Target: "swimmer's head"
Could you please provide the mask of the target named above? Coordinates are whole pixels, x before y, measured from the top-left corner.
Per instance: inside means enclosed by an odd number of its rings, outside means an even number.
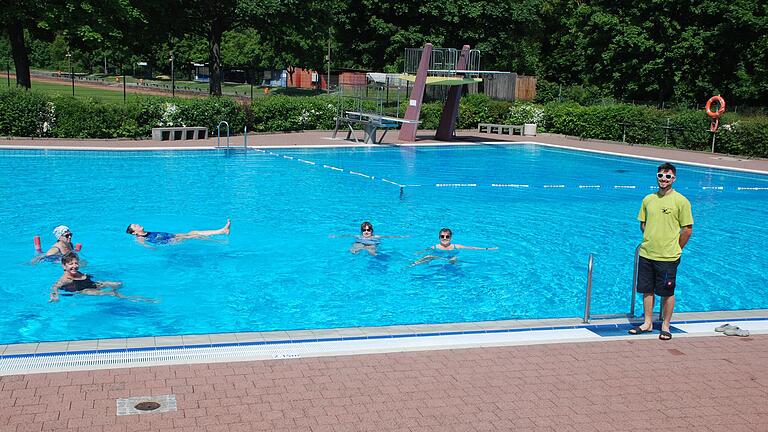
[[[365,235],[372,235],[373,233],[373,227],[371,223],[367,221],[366,221],[361,224],[361,225],[360,229],[362,234]]]
[[[446,244],[450,244],[452,237],[452,233],[451,229],[447,228],[442,228],[439,233],[439,238],[441,243]]]
[[[79,257],[73,252],[69,252],[62,256],[61,261],[63,269],[68,272],[77,272],[79,268]]]
[[[70,238],[72,234],[70,229],[67,226],[61,225],[54,228],[53,232],[54,236],[58,239],[64,236],[69,236]]]
[[[126,229],[126,233],[129,234],[134,235],[138,232],[142,232],[144,229],[141,225],[137,224],[129,224],[127,228]]]
[[[73,252],[69,252],[65,254],[64,254],[61,259],[61,263],[64,265],[75,261],[79,261],[79,258],[77,254]]]

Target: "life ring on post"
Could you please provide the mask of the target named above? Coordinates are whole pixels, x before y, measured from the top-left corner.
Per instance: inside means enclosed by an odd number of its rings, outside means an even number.
[[[711,119],[710,132],[716,132],[719,125],[719,120],[720,116],[724,113],[726,106],[726,102],[719,94],[710,98],[707,102],[705,108],[705,112]],[[712,106],[713,102],[717,102],[719,106],[718,107],[717,111],[712,111]]]
[[[717,95],[710,98],[706,103],[705,110],[708,116],[714,119],[719,118],[724,112],[726,107],[726,103],[724,99],[719,95]],[[718,111],[712,111],[711,108],[713,102],[717,102],[719,105]]]

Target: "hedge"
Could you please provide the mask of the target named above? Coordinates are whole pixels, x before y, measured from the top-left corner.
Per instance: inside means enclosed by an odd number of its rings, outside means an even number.
[[[220,120],[228,121],[231,134],[242,132],[246,124],[251,131],[266,132],[331,129],[335,126],[335,117],[339,109],[340,99],[334,96],[296,97],[276,95],[256,99],[250,103],[242,104],[230,98],[214,97],[195,99],[176,99],[152,96],[141,96],[122,104],[105,103],[88,99],[78,99],[13,89],[0,91],[0,135],[71,138],[148,137],[153,126],[206,126],[213,135]],[[710,148],[709,119],[702,110],[663,110],[651,107],[621,104],[583,106],[573,102],[565,103],[551,102],[544,105],[522,102],[515,103],[491,100],[484,95],[468,95],[461,99],[457,127],[465,129],[475,129],[478,123],[518,124],[537,123],[539,131],[591,138],[705,151]],[[716,148],[718,152],[754,157],[768,157],[768,117],[738,115],[727,112],[721,119]],[[437,129],[442,109],[442,102],[423,103],[421,114],[421,129]],[[376,103],[369,100],[355,106],[347,98],[345,109],[377,111]],[[400,105],[401,116],[407,108],[407,100]]]

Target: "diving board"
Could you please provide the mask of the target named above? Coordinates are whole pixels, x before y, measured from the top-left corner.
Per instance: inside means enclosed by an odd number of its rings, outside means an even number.
[[[342,125],[347,125],[347,135],[345,139],[353,138],[357,144],[359,142],[355,133],[354,124],[362,125],[364,134],[363,137],[363,142],[367,144],[380,144],[386,135],[388,130],[399,127],[403,125],[417,125],[421,122],[417,120],[409,120],[401,118],[377,114],[354,111],[344,111],[343,114],[336,119],[336,125],[333,133],[332,138],[336,139],[338,132]],[[384,133],[377,140],[377,130],[383,129]]]

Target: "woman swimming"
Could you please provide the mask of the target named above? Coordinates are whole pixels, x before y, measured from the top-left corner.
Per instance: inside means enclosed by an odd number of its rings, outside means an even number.
[[[206,239],[211,236],[220,235],[230,235],[231,222],[228,218],[226,223],[222,228],[213,230],[195,230],[184,233],[174,233],[151,231],[145,231],[144,227],[138,224],[130,224],[127,228],[125,233],[134,235],[139,243],[148,247],[147,243],[158,244],[162,244],[177,243],[184,240],[193,238],[198,239]]]
[[[452,235],[452,231],[448,228],[442,228],[439,233],[439,243],[431,247],[419,252],[420,253],[429,252],[429,253],[413,263],[412,266],[422,264],[437,259],[446,259],[451,263],[455,263],[460,249],[477,250],[497,250],[497,247],[477,247],[451,243]]]
[[[73,252],[69,252],[61,258],[62,267],[64,271],[62,276],[57,280],[51,288],[50,297],[50,302],[54,302],[59,300],[59,291],[67,292],[63,295],[83,294],[88,295],[108,295],[133,301],[143,301],[155,303],[157,300],[136,296],[125,296],[118,292],[118,288],[122,286],[122,282],[102,281],[94,281],[91,275],[85,274],[79,271],[80,262],[78,256]],[[111,288],[105,291],[104,288]]]
[[[58,261],[66,254],[74,251],[74,247],[72,241],[72,232],[67,226],[61,225],[54,228],[53,233],[57,240],[45,254],[35,257],[31,262],[36,263],[42,261]]]
[[[360,225],[360,235],[353,235],[355,241],[352,245],[349,250],[352,254],[356,254],[365,249],[370,255],[375,256],[377,253],[377,247],[380,243],[382,238],[406,238],[409,236],[388,236],[374,235],[373,225],[367,220]],[[349,235],[338,236],[339,237],[345,237]],[[331,234],[332,238],[337,236]]]

